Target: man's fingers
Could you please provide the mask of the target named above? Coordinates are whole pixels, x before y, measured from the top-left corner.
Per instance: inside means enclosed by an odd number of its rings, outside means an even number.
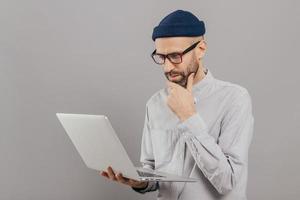
[[[171,95],[172,91],[174,91],[174,88],[168,87],[167,89],[169,95],[170,93]]]
[[[187,86],[186,89],[191,92],[192,92],[192,89],[194,77],[195,73],[191,73],[188,78],[187,82]]]
[[[167,89],[169,94],[170,94],[175,91],[173,90],[176,90],[176,88],[181,87],[181,86],[175,83],[168,81],[166,82],[167,86]]]
[[[175,88],[179,86],[181,86],[173,82],[169,81],[166,82],[166,83],[168,87]]]
[[[99,173],[99,174],[107,178],[109,178],[108,173],[104,171],[100,172]]]
[[[128,180],[129,184],[134,185],[140,182],[141,181],[132,180],[134,179],[130,179]]]
[[[128,179],[125,179],[121,173],[118,173],[116,176],[117,181],[123,183],[124,184],[128,184]]]
[[[124,177],[123,177],[122,173],[119,173],[115,175],[111,167],[109,167],[108,170],[110,172],[101,171],[100,170],[99,175],[103,176],[107,178],[112,179],[124,184],[128,184],[129,179]]]
[[[140,181],[138,181],[124,177],[122,174],[123,173],[118,173],[116,176],[118,182],[122,183],[126,185],[132,186],[136,186],[134,185],[138,182]]]
[[[141,185],[141,181],[136,180],[124,177],[122,173],[117,173],[116,175],[111,167],[108,167],[107,169],[107,173],[106,171],[102,171],[98,172],[100,176],[101,175],[105,177],[118,182],[132,187],[140,186]]]
[[[116,174],[116,178],[118,182],[125,183],[126,182],[121,173],[117,173],[119,174]]]
[[[108,167],[107,170],[108,175],[111,180],[116,180],[115,173],[114,173],[112,168],[110,167]]]

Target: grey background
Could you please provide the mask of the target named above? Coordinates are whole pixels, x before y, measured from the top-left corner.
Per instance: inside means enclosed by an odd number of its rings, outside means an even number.
[[[206,21],[208,50],[203,64],[211,70],[215,77],[242,85],[248,89],[252,97],[255,117],[255,133],[250,152],[248,195],[249,199],[261,200],[270,199],[298,199],[300,182],[299,171],[300,166],[298,149],[300,145],[299,138],[300,98],[299,87],[300,7],[298,0],[274,1],[237,1],[201,1],[197,0],[181,1],[111,1],[31,0],[24,1],[8,0],[0,0],[0,7],[0,137],[0,200],[18,200],[63,199],[67,200],[130,199],[155,199],[155,193],[142,196],[123,186],[107,181],[85,166],[55,117],[56,112],[107,114],[135,164],[139,164],[140,144],[146,101],[156,91],[165,85],[162,69],[153,64],[149,56],[154,47],[151,37],[152,29],[166,14],[177,9],[183,9],[191,11]]]

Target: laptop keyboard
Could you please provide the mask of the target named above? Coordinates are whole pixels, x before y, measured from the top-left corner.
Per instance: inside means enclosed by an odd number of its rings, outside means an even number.
[[[137,174],[138,173],[140,177],[165,177],[163,176],[159,175],[147,172],[145,172],[137,170]]]

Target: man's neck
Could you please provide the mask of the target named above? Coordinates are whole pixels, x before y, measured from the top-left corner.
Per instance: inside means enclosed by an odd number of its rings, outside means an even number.
[[[206,76],[205,71],[207,70],[200,61],[199,66],[199,67],[196,75],[193,82],[193,85],[199,82],[200,81]]]

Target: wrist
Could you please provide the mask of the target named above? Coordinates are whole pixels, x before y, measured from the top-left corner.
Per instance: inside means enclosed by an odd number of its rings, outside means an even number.
[[[196,111],[192,111],[192,112],[187,113],[183,115],[180,117],[179,117],[181,122],[183,122],[195,114],[196,114]]]
[[[140,184],[133,186],[132,187],[136,189],[143,189],[147,188],[148,184],[148,182],[141,182]]]

